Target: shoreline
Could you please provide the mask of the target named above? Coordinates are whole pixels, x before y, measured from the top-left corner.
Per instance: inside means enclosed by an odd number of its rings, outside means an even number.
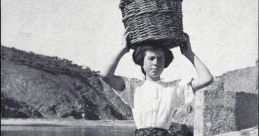
[[[9,118],[4,118],[6,119],[1,119],[1,126],[61,126],[80,127],[130,127],[134,128],[135,126],[134,121],[132,120],[85,120],[67,119],[20,119],[22,118],[17,119]]]

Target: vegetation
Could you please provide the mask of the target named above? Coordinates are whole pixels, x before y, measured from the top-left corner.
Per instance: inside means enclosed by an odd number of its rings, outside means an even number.
[[[57,73],[64,74],[74,76],[76,76],[81,79],[86,80],[86,83],[89,83],[89,87],[90,86],[96,90],[102,90],[102,85],[99,80],[100,76],[99,71],[94,71],[92,70],[88,67],[84,66],[80,66],[76,64],[73,64],[72,61],[66,59],[62,59],[57,57],[53,57],[36,54],[33,52],[27,52],[14,48],[10,48],[2,46],[1,47],[1,63],[4,59],[5,60],[13,62],[20,64],[27,65],[31,67],[37,68],[54,74],[59,74]]]

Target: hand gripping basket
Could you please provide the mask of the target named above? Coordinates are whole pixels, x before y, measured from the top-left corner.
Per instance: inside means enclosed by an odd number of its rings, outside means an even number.
[[[182,0],[121,0],[119,7],[120,7],[122,13],[123,21],[125,28],[129,26],[128,30],[130,33],[130,48],[135,49],[136,47],[146,43],[157,43],[161,46],[165,46],[171,48],[178,46],[184,41],[183,35],[182,12]]]

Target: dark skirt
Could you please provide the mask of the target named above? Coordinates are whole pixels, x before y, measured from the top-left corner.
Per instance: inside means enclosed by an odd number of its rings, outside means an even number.
[[[142,128],[140,129],[136,129],[133,135],[131,136],[172,136],[174,135],[170,134],[168,130],[160,128]]]

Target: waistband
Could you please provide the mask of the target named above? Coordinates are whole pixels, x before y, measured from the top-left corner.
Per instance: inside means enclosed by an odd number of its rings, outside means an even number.
[[[144,128],[136,129],[134,135],[135,136],[172,136],[168,130],[163,128],[149,127],[148,128]]]
[[[146,128],[140,128],[135,130],[155,130],[164,131],[168,131],[168,130],[164,128],[153,127],[150,127]]]

